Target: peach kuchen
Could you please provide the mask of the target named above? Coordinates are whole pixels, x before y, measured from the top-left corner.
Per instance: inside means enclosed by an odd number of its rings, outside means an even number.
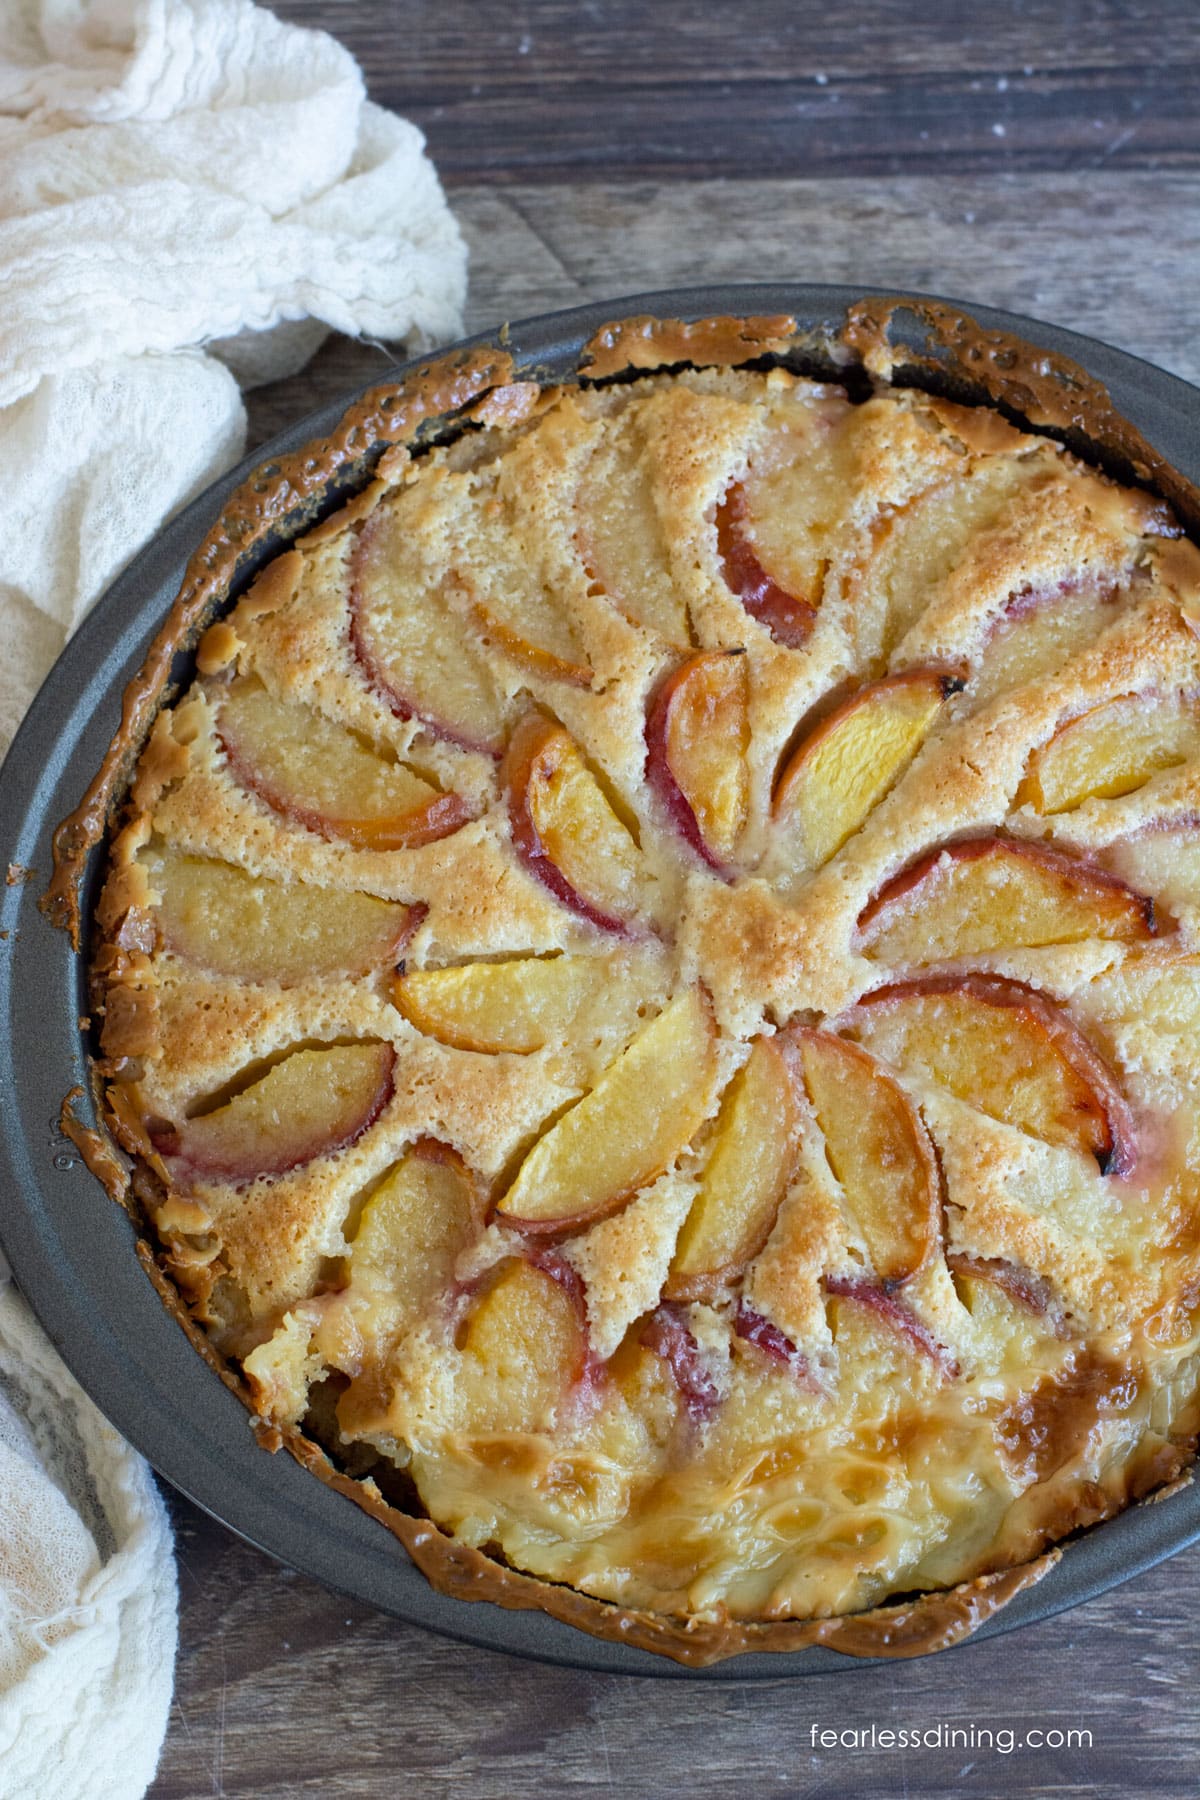
[[[800,1641],[799,1623],[848,1651],[947,1642],[1020,1584],[1059,1539],[1179,1476],[1200,1422],[1200,563],[1165,500],[1100,472],[1002,412],[880,382],[847,388],[777,367],[725,365],[494,392],[442,443],[390,454],[362,494],[278,555],[199,643],[196,680],[156,716],[109,854],[92,958],[107,1123],[132,1160],[160,1263],[268,1429],[422,1531],[424,1566],[493,1571],[492,1595],[695,1660]]]

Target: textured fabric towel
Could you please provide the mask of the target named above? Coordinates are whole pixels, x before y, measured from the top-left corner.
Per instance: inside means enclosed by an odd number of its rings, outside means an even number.
[[[0,743],[6,742],[67,633],[161,521],[240,455],[245,422],[237,383],[272,379],[301,367],[328,328],[421,346],[456,334],[465,288],[465,250],[416,127],[367,102],[356,63],[331,37],[286,25],[246,0],[5,0],[0,6],[0,483],[4,524],[0,544]]]
[[[456,333],[465,287],[465,249],[415,127],[367,103],[357,65],[332,38],[286,25],[246,0],[0,0],[0,751],[67,635],[157,525],[241,455],[245,422],[239,387],[299,369],[329,328],[423,346]],[[0,1274],[0,1800],[107,1800],[141,1795],[154,1773],[171,1700],[176,1633],[175,1575],[167,1516],[147,1468],[89,1404],[12,1288]]]
[[[176,1584],[170,1530],[163,1504],[145,1464],[98,1414],[47,1341],[19,1294],[0,1275],[0,1791],[7,1800],[120,1800],[143,1794],[155,1771],[171,1701],[176,1637]]]

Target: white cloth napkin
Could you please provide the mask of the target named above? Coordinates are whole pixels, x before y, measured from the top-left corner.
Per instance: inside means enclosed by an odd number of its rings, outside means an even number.
[[[239,386],[298,370],[330,328],[424,346],[457,332],[465,287],[465,249],[416,128],[366,102],[359,68],[332,38],[284,24],[247,0],[0,0],[0,751],[71,629],[161,522],[240,456],[246,427]],[[4,1276],[0,1259],[0,1800],[115,1800],[142,1795],[156,1767],[172,1692],[177,1592],[168,1522],[150,1472],[85,1398]]]
[[[176,1636],[176,1582],[169,1522],[148,1467],[100,1416],[58,1357],[16,1290],[0,1276],[0,1793],[15,1800],[115,1800],[143,1794],[155,1772],[172,1696]]]
[[[285,24],[247,0],[0,0],[0,667],[0,743],[5,743],[67,633],[161,521],[240,455],[245,422],[237,383],[272,379],[301,367],[328,328],[421,346],[456,334],[465,290],[466,251],[416,127],[365,101],[361,72],[332,38]]]

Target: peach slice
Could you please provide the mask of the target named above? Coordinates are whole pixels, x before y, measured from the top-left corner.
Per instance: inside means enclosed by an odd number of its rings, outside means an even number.
[[[243,1185],[262,1176],[279,1175],[324,1156],[330,1156],[352,1144],[380,1117],[393,1092],[395,1053],[389,1043],[361,1042],[292,1052],[232,1098],[174,1128],[151,1130],[151,1141],[158,1154],[177,1160],[189,1173]]]
[[[679,1308],[666,1301],[648,1317],[639,1334],[639,1343],[667,1364],[688,1413],[695,1423],[702,1423],[713,1415],[719,1403],[718,1391],[704,1364],[696,1340]]]
[[[140,860],[161,901],[154,915],[163,948],[209,972],[255,981],[276,981],[286,984],[333,975],[360,976],[397,959],[426,909],[394,903],[360,893],[296,882],[275,882],[228,864],[187,855],[164,843],[144,851]]]
[[[816,1028],[796,1027],[789,1034],[799,1049],[804,1081],[847,1209],[866,1245],[876,1276],[885,1291],[894,1290],[920,1273],[933,1257],[941,1237],[940,1185],[932,1143],[911,1101],[891,1075],[858,1046]]]
[[[714,1143],[698,1193],[678,1238],[665,1292],[675,1299],[703,1299],[741,1274],[765,1244],[774,1223],[791,1167],[798,1112],[791,1073],[775,1040],[761,1037],[726,1092],[718,1119]]]
[[[1097,853],[1105,868],[1134,887],[1154,892],[1156,916],[1161,918],[1161,909],[1167,909],[1167,915],[1160,928],[1170,928],[1172,912],[1192,908],[1200,889],[1200,812],[1190,805],[1185,810],[1159,814],[1137,822],[1133,830],[1111,840]]]
[[[646,774],[676,828],[702,859],[719,872],[730,863],[748,815],[749,777],[746,756],[749,741],[748,686],[744,656],[740,652],[712,651],[698,654],[679,666],[660,686],[650,708],[645,729],[647,749]]]
[[[826,1293],[834,1300],[856,1304],[871,1312],[908,1345],[927,1357],[938,1366],[944,1378],[953,1380],[959,1373],[959,1365],[946,1346],[942,1345],[924,1323],[889,1290],[865,1278],[854,1276],[827,1276],[825,1282]]]
[[[497,1218],[530,1234],[559,1234],[584,1228],[616,1211],[671,1164],[695,1134],[707,1111],[715,1069],[715,1031],[709,1006],[698,988],[678,994],[637,1036],[588,1093],[550,1127],[525,1158],[512,1185],[496,1205]]]
[[[458,1255],[469,1246],[481,1223],[479,1195],[463,1160],[450,1146],[425,1138],[413,1144],[368,1198],[350,1244],[349,1281],[351,1293],[374,1303],[392,1326],[425,1317],[437,1296],[449,1292]]]
[[[525,866],[563,905],[597,927],[624,936],[645,902],[645,880],[639,846],[617,813],[572,736],[557,722],[536,712],[526,716],[514,732],[502,768],[514,844]]]
[[[460,1156],[451,1146],[433,1139],[420,1139],[413,1143],[368,1194],[350,1238],[343,1286],[322,1303],[312,1345],[328,1365],[353,1378],[337,1403],[338,1424],[349,1438],[390,1429],[389,1417],[397,1370],[390,1353],[407,1332],[440,1317],[449,1322],[459,1295],[454,1280],[458,1258],[477,1240],[484,1216],[483,1194]]]
[[[894,1065],[921,1073],[984,1113],[1044,1141],[1094,1155],[1103,1174],[1124,1175],[1132,1169],[1137,1154],[1133,1118],[1113,1072],[1062,1009],[1025,984],[993,976],[927,976],[880,988],[864,996],[842,1020],[844,1028]]]
[[[350,645],[367,681],[399,719],[418,720],[434,734],[462,747],[496,757],[502,752],[508,707],[475,644],[476,633],[449,606],[440,582],[429,578],[400,509],[380,506],[361,528],[350,568]]]
[[[753,1345],[770,1359],[786,1366],[806,1380],[812,1379],[807,1362],[792,1339],[768,1318],[750,1307],[740,1299],[733,1320],[733,1331],[736,1336]]]
[[[544,542],[548,523],[536,490],[545,477],[536,460],[529,471],[531,486],[520,493],[494,497],[476,512],[477,533],[456,559],[453,575],[465,604],[471,609],[485,638],[532,675],[587,688],[593,676],[581,631],[564,602],[561,573],[548,567]]]
[[[470,1309],[461,1335],[462,1381],[470,1400],[474,1430],[536,1432],[549,1429],[558,1408],[587,1372],[588,1344],[581,1282],[561,1259],[511,1257],[500,1263]]]
[[[278,699],[250,683],[233,686],[221,704],[216,727],[234,779],[265,802],[275,813],[324,837],[364,849],[386,851],[416,847],[447,836],[466,822],[470,812],[460,796],[440,791],[402,763],[390,761],[365,745],[356,735],[304,705]]]
[[[611,983],[614,974],[605,958],[560,955],[548,957],[533,957],[428,970],[413,970],[393,977],[391,993],[394,1005],[418,1030],[450,1046],[475,1052],[531,1054],[563,1038],[581,1005]]]
[[[807,642],[816,620],[819,596],[814,599],[789,592],[775,581],[760,561],[753,543],[751,516],[744,487],[740,484],[730,485],[717,507],[715,518],[718,554],[726,583],[750,616],[762,625],[776,642],[787,648],[799,649]]]
[[[613,423],[613,429],[590,459],[577,496],[576,548],[592,583],[634,625],[657,633],[675,648],[686,650],[691,642],[687,606],[673,583],[635,408]]]
[[[1200,757],[1200,709],[1178,696],[1165,697],[1131,694],[1109,700],[1063,723],[1046,743],[1033,751],[1016,801],[1030,804],[1041,814],[1056,814],[1074,809],[1090,798],[1115,798],[1142,787],[1155,773]]]
[[[777,779],[772,812],[780,827],[796,838],[806,866],[819,869],[854,834],[914,759],[947,697],[962,688],[962,682],[934,669],[913,669],[858,690],[806,734],[791,754]]]
[[[664,1450],[671,1441],[683,1399],[668,1362],[642,1339],[653,1315],[644,1315],[632,1323],[621,1342],[603,1366],[603,1380],[609,1399],[622,1404],[639,1418],[651,1444]]]
[[[1156,934],[1154,900],[1136,892],[1114,874],[1038,844],[991,834],[932,848],[887,882],[865,907],[858,920],[859,945],[867,956],[893,963],[926,963],[1008,947],[1049,945],[1101,939],[1139,942]]]
[[[503,653],[535,675],[581,687],[590,687],[593,672],[575,633],[567,628],[547,597],[537,606],[528,595],[513,601],[507,611],[498,610],[496,602],[483,599],[467,578],[463,577],[481,630]]]
[[[968,1284],[981,1281],[999,1290],[1011,1301],[1026,1311],[1051,1321],[1060,1336],[1064,1328],[1062,1305],[1050,1282],[1027,1268],[1002,1258],[985,1258],[962,1252],[950,1252],[946,1257],[947,1267],[956,1280]]]

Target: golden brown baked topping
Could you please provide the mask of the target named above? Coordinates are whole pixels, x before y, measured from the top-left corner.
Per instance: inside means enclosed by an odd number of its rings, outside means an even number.
[[[279,558],[201,644],[197,682],[154,729],[109,866],[95,965],[114,1134],[138,1159],[166,1258],[216,1349],[241,1367],[261,1418],[409,1491],[432,1525],[400,1527],[423,1567],[448,1536],[444,1577],[460,1587],[503,1566],[557,1585],[550,1609],[608,1633],[613,1602],[654,1647],[702,1658],[800,1637],[898,1653],[950,1640],[1026,1579],[992,1578],[1177,1472],[1189,1452],[1198,1379],[1200,900],[1200,564],[1181,553],[1168,512],[997,416],[884,385],[868,399],[785,372],[711,368],[551,393],[505,384],[448,446],[390,460],[365,497]],[[960,1583],[922,1639],[907,1613],[835,1632],[839,1616]],[[782,342],[786,320],[700,333],[715,363]],[[674,341],[637,322],[594,353],[655,368]]]

